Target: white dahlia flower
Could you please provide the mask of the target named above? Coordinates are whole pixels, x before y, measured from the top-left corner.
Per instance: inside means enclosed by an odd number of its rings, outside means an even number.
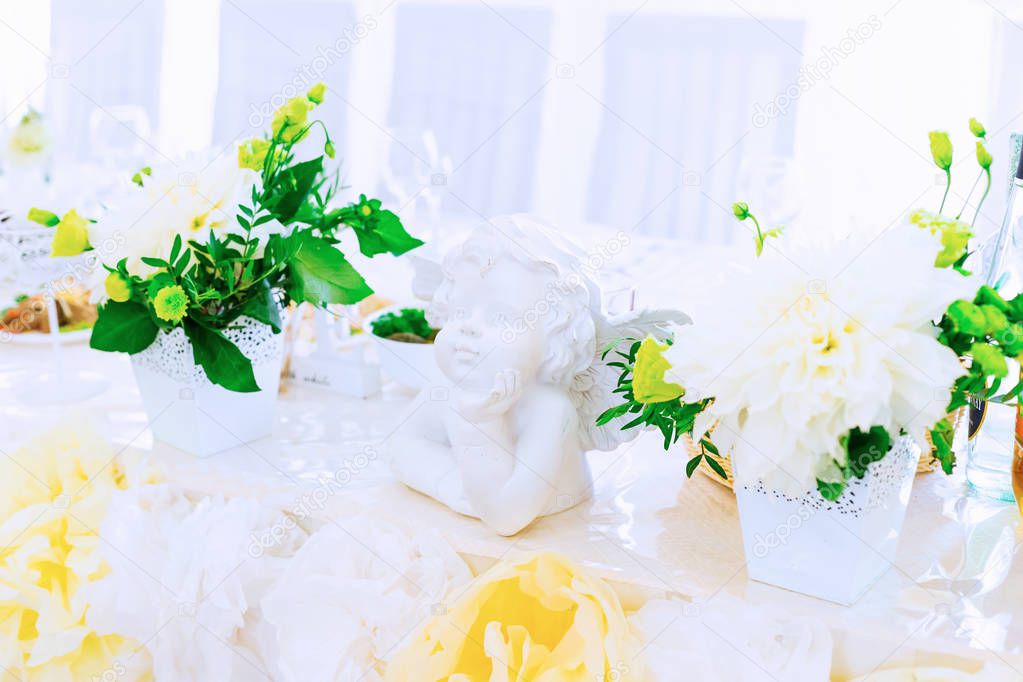
[[[951,269],[934,268],[935,253],[941,248],[937,238],[921,230],[900,226],[874,240],[846,241],[825,249],[801,250],[782,240],[766,250],[750,272],[733,276],[691,326],[679,330],[674,344],[665,355],[672,365],[666,377],[684,386],[693,398],[715,398],[700,425],[718,420],[713,439],[723,453],[730,450],[740,482],[762,479],[768,487],[795,492],[815,489],[815,479],[838,482],[846,456],[839,439],[854,427],[884,426],[893,438],[904,429],[926,448],[925,433],[944,416],[952,384],[964,372],[955,354],[936,340],[936,322],[953,299],[972,298],[978,284]]]

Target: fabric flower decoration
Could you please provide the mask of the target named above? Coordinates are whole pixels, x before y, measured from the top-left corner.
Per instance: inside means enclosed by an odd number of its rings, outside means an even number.
[[[477,579],[441,613],[434,616],[395,657],[387,669],[388,682],[559,682],[563,680],[645,680],[636,657],[642,645],[631,631],[617,594],[604,582],[560,555],[545,553],[519,563],[500,563]]]
[[[116,496],[101,532],[119,550],[105,553],[112,570],[89,591],[89,625],[100,632],[123,632],[143,642],[152,656],[155,679],[191,682],[274,679],[274,637],[259,608],[260,600],[308,534],[279,505],[256,496],[226,497],[190,489],[179,483],[154,486]]]
[[[266,621],[274,627],[281,682],[375,682],[383,679],[384,664],[413,626],[427,619],[452,589],[467,584],[472,577],[466,564],[439,535],[412,531],[400,525],[380,520],[378,511],[344,522],[344,529],[329,524],[314,534],[294,556],[261,604]]]
[[[119,680],[150,680],[148,655],[136,651],[141,645],[115,631],[99,632],[86,621],[92,606],[86,596],[89,588],[107,573],[97,532],[107,514],[112,497],[119,492],[153,483],[157,475],[126,454],[118,454],[89,426],[77,423],[53,429],[9,457],[0,458],[0,569],[0,668],[17,679],[56,682],[77,682],[115,674]]]
[[[714,398],[703,421],[719,419],[712,438],[722,453],[731,451],[738,481],[763,481],[767,487],[797,494],[816,488],[816,480],[838,482],[847,457],[841,439],[855,427],[867,432],[875,424],[896,435],[904,429],[927,449],[926,433],[944,416],[953,382],[964,372],[955,353],[938,342],[935,323],[951,301],[972,297],[977,283],[949,268],[933,267],[939,239],[925,230],[902,226],[873,241],[839,243],[829,250],[804,251],[787,244],[765,252],[750,273],[733,276],[712,305],[695,316],[699,324],[679,329],[674,343],[664,354],[672,366],[665,378],[683,385],[687,392]]]

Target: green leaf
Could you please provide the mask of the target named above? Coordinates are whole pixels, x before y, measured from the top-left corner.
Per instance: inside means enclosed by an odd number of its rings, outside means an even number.
[[[729,480],[727,474],[722,466],[714,457],[706,456],[704,459],[713,471],[725,481]]]
[[[845,482],[840,482],[828,483],[818,480],[817,482],[818,490],[822,497],[827,500],[834,502],[840,497],[846,485]]]
[[[359,242],[360,251],[366,256],[370,257],[383,253],[388,253],[399,256],[411,250],[423,245],[423,241],[411,236],[405,229],[399,217],[389,210],[380,210],[375,212],[371,218],[363,222],[358,222],[352,225]]]
[[[292,281],[289,293],[294,300],[310,302],[317,306],[330,303],[351,304],[361,301],[373,292],[362,277],[346,259],[341,252],[325,241],[316,237],[307,231],[293,235],[299,245],[291,264]]]
[[[156,338],[159,328],[153,320],[146,307],[139,303],[130,301],[123,302],[109,301],[99,309],[98,316],[90,338],[90,347],[97,350],[112,352],[138,353],[150,346]]]
[[[954,429],[947,419],[943,418],[930,430],[931,438],[935,452],[935,457],[941,464],[943,472],[948,475],[952,475],[955,462],[955,454],[952,448],[954,436]]]
[[[256,292],[242,305],[239,311],[239,315],[245,315],[270,326],[275,333],[279,333],[281,329],[281,320],[279,307],[267,285]]]
[[[630,403],[626,403],[611,408],[605,411],[597,418],[596,423],[597,426],[602,426],[619,417],[629,413]]]
[[[846,468],[851,475],[861,479],[866,473],[868,466],[872,463],[880,460],[887,454],[890,448],[890,435],[884,427],[874,426],[865,432],[856,427],[850,430],[846,443],[847,459]]]
[[[206,328],[187,318],[184,322],[184,330],[192,345],[194,362],[203,368],[208,379],[213,383],[232,391],[248,393],[261,390],[256,382],[251,361],[230,341],[219,332]]]
[[[295,164],[283,170],[279,175],[275,184],[271,189],[271,201],[267,202],[267,207],[272,211],[279,221],[285,224],[291,223],[295,215],[305,202],[317,184],[323,171],[323,156],[307,161]]]
[[[703,459],[703,454],[694,457],[689,460],[685,468],[686,476],[691,478],[693,474],[696,470]]]

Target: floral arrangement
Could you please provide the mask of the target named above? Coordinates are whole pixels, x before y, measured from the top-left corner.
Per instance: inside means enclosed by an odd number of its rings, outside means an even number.
[[[115,496],[122,491],[148,487],[159,479],[157,473],[124,453],[119,454],[90,427],[76,423],[48,432],[0,462],[0,527],[6,545],[0,557],[0,591],[2,598],[0,668],[16,679],[78,680],[99,679],[113,670],[121,680],[150,680],[147,655],[134,655],[140,643],[124,636],[100,631],[89,622],[88,590],[110,570],[102,555],[100,537],[96,534]],[[111,668],[115,660],[120,669]]]
[[[737,219],[754,222],[758,261],[753,271],[732,278],[704,319],[667,340],[648,338],[623,355],[618,390],[626,402],[604,413],[601,422],[628,413],[637,415],[625,428],[654,427],[661,431],[666,449],[682,435],[693,437],[701,449],[685,466],[690,477],[703,460],[724,478],[726,473],[712,455],[729,453],[741,478],[792,493],[816,488],[825,499],[837,500],[852,479],[864,477],[868,466],[886,455],[895,437],[909,434],[950,472],[955,464],[949,413],[967,404],[970,395],[1006,400],[1020,394],[1020,382],[1002,396],[994,396],[1008,372],[1005,357],[1023,353],[1023,296],[1006,302],[993,287],[979,286],[965,268],[972,224],[943,214],[951,181],[952,146],[946,133],[932,132],[929,140],[934,161],[946,174],[948,182],[939,212],[913,211],[908,224],[890,230],[872,243],[856,239],[812,252],[785,242],[786,254],[763,247],[767,238],[780,238],[780,229],[765,231],[743,202],[732,206]],[[983,126],[971,118],[980,175],[988,179],[974,221],[991,186],[990,160]],[[811,263],[818,276],[809,275],[794,263]]]
[[[317,305],[357,303],[373,291],[336,246],[341,229],[353,229],[363,255],[402,254],[423,244],[407,233],[398,216],[362,194],[357,202],[331,207],[339,187],[338,173],[327,173],[325,162],[337,153],[324,123],[309,116],[326,95],[322,83],[283,105],[274,115],[270,134],[240,144],[237,159],[192,156],[179,163],[144,168],[132,178],[136,187],[100,221],[87,221],[72,210],[62,218],[34,208],[29,219],[54,227],[53,254],[67,256],[94,249],[108,274],[103,285],[106,301],[101,307],[89,344],[97,350],[136,353],[147,348],[160,332],[181,327],[191,343],[195,360],[211,382],[240,393],[258,391],[251,363],[222,332],[244,316],[280,331],[279,308],[295,301]],[[324,133],[323,153],[299,162],[296,151],[317,126]]]

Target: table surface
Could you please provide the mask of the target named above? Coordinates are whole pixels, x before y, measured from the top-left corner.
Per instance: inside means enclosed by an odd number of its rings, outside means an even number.
[[[1023,680],[1023,559],[1020,555],[1020,516],[1014,504],[990,502],[970,495],[960,472],[949,478],[939,472],[917,475],[896,559],[885,575],[852,607],[844,607],[748,580],[734,494],[702,474],[686,480],[683,451],[663,452],[657,434],[646,434],[613,452],[588,454],[595,483],[593,499],[557,515],[541,519],[514,538],[498,537],[476,520],[456,515],[430,499],[406,489],[392,478],[379,446],[399,424],[411,393],[388,383],[382,395],[362,401],[315,388],[285,384],[272,437],[204,459],[196,459],[153,441],[126,355],[99,353],[79,344],[64,348],[66,366],[96,371],[108,385],[101,394],[75,406],[25,404],[16,399],[24,382],[35,381],[52,364],[47,348],[0,344],[0,425],[9,437],[3,451],[51,424],[82,412],[118,444],[148,452],[168,465],[201,472],[211,487],[242,477],[296,496],[316,494],[319,477],[347,468],[346,485],[328,491],[324,512],[339,519],[382,505],[421,526],[439,529],[458,550],[479,565],[539,549],[560,551],[600,572],[619,587],[626,600],[658,595],[691,600],[697,608],[725,598],[828,626],[834,639],[834,669],[839,677],[868,672],[880,666],[947,664],[973,671],[983,664]]]

